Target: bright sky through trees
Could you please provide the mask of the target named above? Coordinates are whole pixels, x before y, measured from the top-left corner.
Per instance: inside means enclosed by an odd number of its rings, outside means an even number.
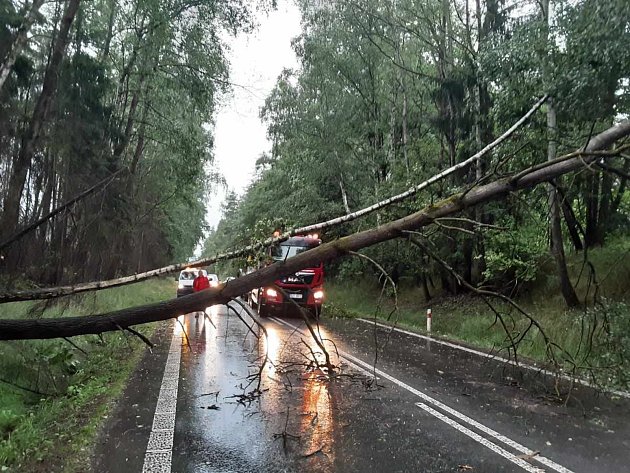
[[[241,194],[252,179],[256,160],[262,153],[270,150],[270,143],[266,137],[266,129],[259,117],[259,112],[283,68],[293,68],[297,66],[297,61],[291,46],[291,40],[300,33],[300,13],[298,7],[290,0],[279,1],[278,9],[268,14],[260,12],[257,19],[259,26],[252,34],[241,34],[228,42],[231,50],[227,54],[231,67],[231,81],[234,85],[232,95],[226,98],[216,115],[215,138],[215,166],[225,177],[228,187]],[[218,189],[208,207],[207,221],[212,226],[216,226],[220,218],[220,207],[225,195],[223,189]]]

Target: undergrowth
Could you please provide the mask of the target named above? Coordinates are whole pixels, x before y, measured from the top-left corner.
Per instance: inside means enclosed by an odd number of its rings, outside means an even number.
[[[569,269],[578,294],[585,305],[581,310],[567,310],[558,289],[558,282],[551,268],[541,271],[536,281],[516,296],[516,301],[534,318],[539,322],[548,337],[557,347],[547,345],[541,333],[533,327],[518,346],[519,356],[543,362],[556,361],[562,369],[609,387],[630,388],[630,307],[628,303],[630,280],[630,240],[618,240],[606,247],[589,251],[586,260],[582,253],[569,256]],[[507,350],[510,340],[494,312],[485,301],[472,295],[442,296],[426,301],[420,288],[404,287],[398,290],[398,310],[392,314],[389,322],[420,332],[426,331],[426,311],[430,306],[433,315],[432,330],[434,334],[459,341],[494,352]],[[379,301],[382,287],[367,280],[328,282],[325,315],[332,317],[377,317],[387,320],[394,307],[394,301],[389,290],[385,291],[386,297]],[[503,301],[496,299],[487,299],[502,316],[513,339],[517,339],[529,326],[528,320]]]
[[[145,346],[139,339],[127,333],[114,332],[106,334],[75,337],[69,340],[40,340],[0,342],[0,396],[2,403],[0,410],[0,463],[3,471],[81,472],[89,469],[90,456],[99,425],[110,409],[111,401],[119,396],[130,374],[144,352]],[[172,296],[174,292],[173,283],[168,280],[155,280],[139,284],[101,291],[51,304],[39,303],[17,303],[0,305],[0,318],[19,318],[56,317],[104,312],[163,300]],[[150,338],[157,324],[149,324],[135,328]]]

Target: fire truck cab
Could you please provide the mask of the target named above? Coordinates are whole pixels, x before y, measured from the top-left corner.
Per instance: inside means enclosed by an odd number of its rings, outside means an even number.
[[[304,269],[292,275],[287,276],[275,281],[273,286],[253,289],[249,295],[250,306],[257,307],[261,317],[266,317],[273,314],[280,315],[296,311],[295,303],[306,309],[314,316],[319,317],[324,297],[323,285],[324,281],[324,271],[323,262],[314,267]],[[319,246],[321,242],[317,235],[308,235],[304,236],[294,236],[270,249],[270,255],[274,262],[288,259],[312,248]]]

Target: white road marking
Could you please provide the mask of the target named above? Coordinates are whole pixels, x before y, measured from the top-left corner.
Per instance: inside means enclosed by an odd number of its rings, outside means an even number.
[[[423,403],[419,402],[416,405],[444,422],[452,427],[468,436],[474,440],[519,466],[527,471],[534,473],[544,473],[543,469],[533,466],[522,459],[507,451],[499,446],[451,419]]]
[[[388,329],[392,329],[397,332],[401,333],[459,350],[518,367],[538,372],[552,377],[556,377],[595,389],[601,389],[586,380],[569,376],[565,374],[555,372],[533,365],[522,363],[517,363],[513,360],[508,359],[495,355],[473,349],[463,346],[413,332],[370,320],[361,318],[357,318],[356,320]],[[609,389],[605,389],[606,392],[622,397],[630,399],[630,393],[624,391]]]
[[[171,473],[172,463],[172,456],[176,411],[182,343],[180,337],[176,335],[178,327],[176,323],[165,367],[159,395],[154,416],[153,423],[145,455],[142,473]]]
[[[338,349],[339,356],[344,358],[347,363],[363,369],[369,371],[371,375],[376,374],[419,397],[426,402],[438,408],[456,418],[464,422],[510,447],[524,455],[532,456],[532,459],[560,473],[573,473],[572,470],[560,465],[528,448],[482,424],[422,392],[403,382],[381,370],[348,353]],[[305,335],[305,332],[289,323],[275,318],[270,318],[275,322],[286,326],[296,330]],[[463,429],[467,429],[451,419],[451,423],[447,423],[454,427],[453,423],[458,425]],[[443,420],[449,417],[443,416],[438,419]],[[526,464],[531,467],[529,463]]]

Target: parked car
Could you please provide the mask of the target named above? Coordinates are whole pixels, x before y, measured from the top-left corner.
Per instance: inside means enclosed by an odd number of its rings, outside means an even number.
[[[193,292],[193,282],[195,278],[200,270],[193,268],[188,268],[181,271],[178,278],[177,297],[178,297],[190,294]],[[201,270],[204,275],[208,276],[207,271]]]
[[[215,274],[210,273],[205,275],[209,278],[210,287],[214,287],[219,285],[220,282],[218,276]]]

